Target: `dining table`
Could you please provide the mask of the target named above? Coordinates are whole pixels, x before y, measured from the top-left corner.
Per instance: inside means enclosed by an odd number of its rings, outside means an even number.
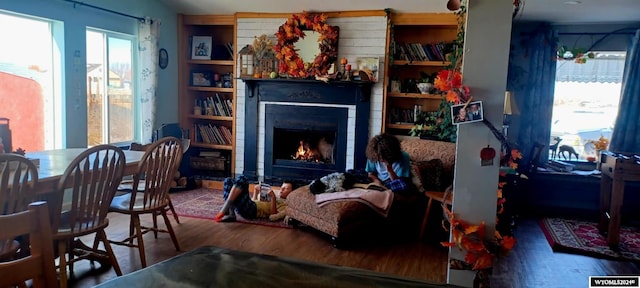
[[[50,194],[56,190],[59,181],[69,164],[81,153],[88,148],[68,148],[64,149],[46,150],[41,151],[27,152],[25,156],[38,164],[38,183],[35,189],[37,194]],[[137,167],[144,154],[143,151],[124,150],[125,158],[125,164],[124,175],[131,175],[137,173]]]
[[[36,199],[39,201],[45,201],[51,203],[57,203],[63,195],[57,192],[57,186],[65,171],[71,162],[87,148],[68,148],[62,149],[27,152],[24,157],[32,160],[38,168],[38,182],[35,187]],[[124,150],[125,162],[124,175],[132,175],[137,172],[139,163],[142,159],[145,152],[143,151]],[[106,267],[112,265],[108,259],[106,251],[98,250],[94,250],[78,239],[72,242],[72,247],[79,248],[79,251],[90,251],[91,259],[99,262],[102,267]],[[50,219],[54,219],[55,215],[50,215]],[[77,249],[71,248],[71,252]],[[52,213],[53,209],[48,212]]]

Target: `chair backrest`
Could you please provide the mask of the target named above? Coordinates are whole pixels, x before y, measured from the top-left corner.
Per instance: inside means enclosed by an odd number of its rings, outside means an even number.
[[[10,214],[27,210],[29,204],[35,200],[35,186],[38,180],[38,172],[37,168],[32,161],[20,155],[8,153],[6,154],[0,154],[0,215]]]
[[[545,146],[544,144],[537,142],[535,142],[531,149],[530,153],[531,157],[526,167],[528,173],[532,174],[537,172],[537,168],[540,160],[541,152],[544,150]]]
[[[48,215],[47,202],[36,202],[27,206],[29,210],[6,215],[0,215],[0,238],[15,238],[21,236],[28,235],[30,242],[30,255],[15,260],[4,262],[0,262],[0,287],[24,284],[25,280],[33,279],[33,287],[58,287],[58,283],[56,275],[55,259],[53,249],[52,233]]]
[[[118,185],[122,180],[125,164],[125,155],[121,148],[110,145],[99,145],[87,149],[80,154],[69,164],[59,182],[57,188],[58,195],[68,194],[71,199],[67,200],[60,197],[55,209],[52,229],[57,232],[63,216],[64,223],[69,225],[70,233],[78,233],[91,230],[104,223],[107,215],[109,205],[117,190]]]
[[[174,137],[164,137],[148,146],[138,166],[138,170],[134,177],[133,181],[132,198],[137,200],[136,193],[144,193],[143,202],[143,209],[151,209],[168,205],[169,198],[168,194],[174,175],[178,168],[183,155],[182,146],[182,141]],[[131,200],[130,209],[134,209],[134,206],[141,204]],[[144,188],[139,186],[144,184]]]

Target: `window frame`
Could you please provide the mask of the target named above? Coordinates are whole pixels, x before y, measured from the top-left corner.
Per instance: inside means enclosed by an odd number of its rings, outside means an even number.
[[[592,140],[597,141],[599,136],[586,139],[582,139],[578,132],[577,134],[581,142],[579,151],[582,151],[577,160],[573,160],[570,155],[570,160],[566,160],[559,155],[560,150],[558,149],[563,145],[568,145],[574,148],[579,147],[565,141],[569,139],[563,139],[556,148],[556,157],[552,159],[552,151],[550,148],[547,154],[547,159],[552,160],[557,160],[569,162],[585,163],[590,161],[584,159],[580,159],[580,156],[584,156],[586,159],[588,154],[585,153],[585,144]],[[614,83],[619,84],[622,88],[623,82],[623,75],[620,75],[621,83],[598,80],[600,81],[557,81],[558,76],[557,75],[554,81],[554,103],[551,108],[552,110],[552,117],[550,121],[549,147],[556,143],[555,137],[560,135],[555,135],[559,132],[553,130],[555,115],[556,113],[560,113],[560,111],[556,111],[556,107],[555,103],[557,99],[557,86],[559,82],[568,82],[587,83]],[[594,51],[596,59],[588,59],[585,61],[598,61],[599,54],[604,55],[610,54],[614,59],[617,57],[623,57],[620,61],[624,64],[620,73],[624,74],[624,65],[626,65],[626,51],[614,51]],[[559,60],[556,64],[556,69],[558,69],[558,65],[564,65],[568,64],[577,65],[584,65],[586,64],[570,63]],[[612,125],[615,125],[615,117],[617,117],[620,112],[620,108],[618,103],[617,111]],[[609,128],[609,126],[601,129],[602,130]],[[615,127],[611,127],[611,132],[612,132]],[[564,60],[568,62],[573,60]],[[622,96],[619,94],[618,99]],[[589,103],[589,101],[585,101],[585,103]],[[600,73],[595,75],[601,75]],[[572,133],[567,135],[573,135]],[[609,139],[610,141],[610,134]]]
[[[109,131],[110,124],[108,116],[104,116],[103,119],[106,117],[106,121],[107,125],[103,131],[103,136],[108,140],[106,144],[122,147],[128,146],[134,142],[139,142],[141,135],[140,107],[138,86],[138,48],[138,36],[120,32],[94,27],[87,26],[85,30],[88,32],[101,33],[105,42],[105,58],[106,66],[109,67],[109,38],[113,38],[123,40],[131,41],[131,67],[131,88],[132,94],[133,139],[116,142],[110,142]],[[109,69],[105,69],[103,76],[107,80]],[[105,89],[108,89],[108,85],[105,85]],[[87,111],[87,118],[89,116],[89,111]],[[89,124],[88,118],[87,120],[87,127]]]

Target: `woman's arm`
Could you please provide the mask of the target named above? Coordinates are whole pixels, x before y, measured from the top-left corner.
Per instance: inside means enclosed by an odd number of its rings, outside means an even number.
[[[369,172],[371,173],[368,173],[368,177],[371,182],[376,184],[377,185],[383,187],[381,186],[385,186],[384,185],[381,180],[377,177],[377,174],[373,173]]]
[[[393,168],[393,165],[386,161],[384,163],[388,172],[390,176],[390,179],[393,180],[397,179],[398,177],[396,173]]]

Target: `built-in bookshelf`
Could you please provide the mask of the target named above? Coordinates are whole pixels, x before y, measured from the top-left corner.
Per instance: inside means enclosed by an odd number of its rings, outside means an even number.
[[[191,148],[185,156],[191,164],[191,174],[206,176],[229,177],[234,169],[233,164],[235,160],[235,123],[236,91],[233,86],[234,82],[235,62],[234,56],[235,30],[235,17],[231,15],[178,15],[179,61],[179,121],[181,128],[188,130],[191,141]]]
[[[453,43],[457,35],[457,19],[454,13],[392,13],[389,28],[388,56],[386,60],[386,79],[387,86],[384,91],[383,124],[383,131],[398,135],[408,135],[414,124],[416,113],[427,113],[436,111],[445,95],[439,94],[434,91],[420,92],[416,85],[428,78],[432,84],[436,74],[450,64],[446,60],[453,47]]]

